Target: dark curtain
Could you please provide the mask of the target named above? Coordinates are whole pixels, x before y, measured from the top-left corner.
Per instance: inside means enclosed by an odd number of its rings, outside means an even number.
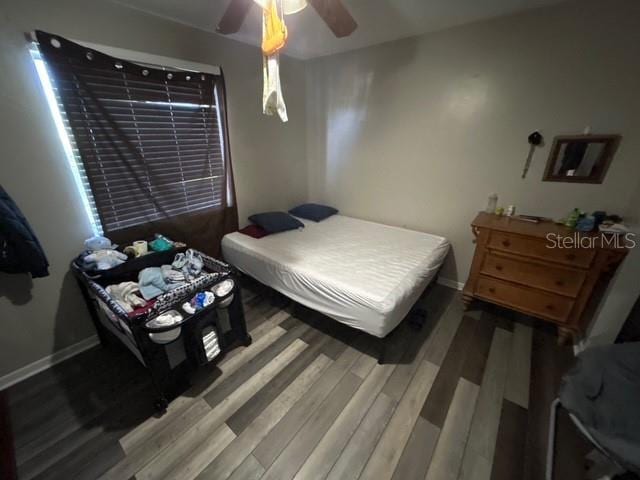
[[[141,239],[151,239],[154,233],[159,233],[219,258],[221,237],[239,228],[228,133],[225,83],[223,75],[160,68],[128,62],[82,46],[56,35],[37,31],[37,40],[74,137],[106,236],[122,245]],[[168,172],[183,180],[169,185],[163,182]],[[222,174],[211,175],[209,180],[202,180],[202,171],[214,171]],[[217,106],[213,108],[193,109],[198,103],[204,107]],[[190,204],[198,202],[197,208],[190,208]],[[180,198],[180,205],[176,207],[175,198]]]

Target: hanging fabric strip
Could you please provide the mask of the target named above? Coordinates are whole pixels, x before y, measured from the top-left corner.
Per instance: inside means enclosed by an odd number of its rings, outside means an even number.
[[[284,20],[284,12],[282,8],[278,9],[278,4],[282,5],[281,0],[269,0],[266,7],[263,11],[263,23],[264,27],[263,32],[262,49],[264,56],[271,56],[279,52],[286,44],[288,33]]]
[[[284,42],[281,47],[274,53],[270,55],[263,55],[263,113],[270,116],[278,114],[282,122],[288,122],[287,110],[282,92],[281,86],[279,66],[280,66],[278,51],[284,46]],[[269,7],[263,11],[263,45],[267,44],[268,37],[273,34],[273,17],[274,9],[278,9],[276,0],[271,0]],[[281,26],[284,37],[286,43],[286,27],[284,24],[284,14],[282,18]],[[281,7],[281,0],[278,1]],[[283,12],[282,7],[279,12]]]

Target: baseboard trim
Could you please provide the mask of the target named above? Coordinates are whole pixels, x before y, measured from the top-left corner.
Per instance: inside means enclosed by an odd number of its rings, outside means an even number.
[[[0,378],[0,391],[5,389],[53,366],[99,344],[99,340],[96,334],[77,343],[59,350],[52,354],[27,365],[1,377]]]
[[[464,284],[463,282],[459,282],[439,276],[437,279],[437,283],[447,287],[455,289],[460,291],[463,290]]]

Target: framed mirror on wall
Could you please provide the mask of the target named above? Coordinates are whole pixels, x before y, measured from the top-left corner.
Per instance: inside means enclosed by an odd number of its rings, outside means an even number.
[[[619,145],[622,137],[618,135],[571,135],[555,137],[542,181],[549,181],[579,183],[591,183],[598,184],[602,183]]]

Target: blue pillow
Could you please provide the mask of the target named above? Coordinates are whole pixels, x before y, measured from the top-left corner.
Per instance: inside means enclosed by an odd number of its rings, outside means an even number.
[[[290,215],[284,212],[264,212],[266,213],[254,214],[248,218],[251,222],[261,227],[270,234],[293,230],[304,227],[304,224]]]
[[[298,217],[318,222],[338,213],[338,210],[332,207],[311,203],[306,203],[289,210],[289,213]]]

